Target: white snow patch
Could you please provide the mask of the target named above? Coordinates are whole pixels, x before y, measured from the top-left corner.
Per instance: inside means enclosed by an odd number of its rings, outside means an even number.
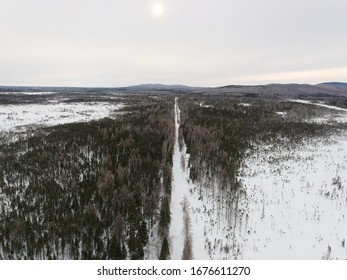
[[[322,123],[346,123],[347,121],[347,109],[335,106],[329,105],[327,105],[323,103],[314,103],[310,101],[306,100],[288,100],[291,102],[301,103],[305,104],[309,104],[318,106],[333,110],[335,111],[334,113],[325,115],[324,117],[318,117],[308,120],[309,122]]]
[[[0,94],[9,95],[47,95],[56,94],[56,92],[0,92]]]
[[[113,111],[121,109],[124,105],[120,104],[115,105],[110,103],[104,102],[76,103],[60,103],[37,104],[0,105],[0,132],[8,132],[16,130],[21,130],[25,129],[25,126],[32,125],[52,126],[62,124],[77,122],[84,122],[103,118],[109,116]]]
[[[246,159],[242,170],[243,174],[240,178],[247,192],[248,202],[248,218],[238,225],[236,240],[240,249],[240,254],[237,258],[248,259],[320,259],[324,258],[341,259],[347,259],[347,250],[344,243],[347,237],[347,171],[347,133],[342,137],[333,139],[331,143],[322,143],[321,139],[311,143],[306,143],[301,149],[283,149],[283,147],[275,147],[270,151],[259,147],[259,151]]]
[[[308,100],[300,100],[294,99],[292,100],[288,100],[291,102],[301,103],[305,104],[309,104],[319,106],[330,109],[340,111],[347,112],[347,109],[335,106],[329,105],[322,103],[314,103]]]
[[[214,108],[214,106],[210,105],[206,105],[202,102],[200,102],[199,105],[200,107],[205,108]]]

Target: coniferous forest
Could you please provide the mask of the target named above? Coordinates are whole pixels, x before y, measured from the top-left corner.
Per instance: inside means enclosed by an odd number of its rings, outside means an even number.
[[[180,125],[177,137],[181,151],[185,146],[188,156],[189,179],[200,188],[218,189],[218,192],[225,192],[225,201],[232,201],[236,190],[242,189],[242,183],[239,179],[242,164],[247,154],[257,152],[257,147],[270,144],[289,149],[317,137],[325,137],[345,130],[345,123],[319,123],[306,120],[321,117],[330,112],[328,108],[278,99],[237,96],[184,93],[148,93],[124,94],[116,99],[125,105],[114,114],[96,120],[49,126],[40,126],[29,128],[11,139],[4,131],[1,135],[0,155],[0,259],[146,259],[146,253],[150,248],[151,240],[156,239],[157,246],[155,255],[159,259],[170,259],[170,224],[173,213],[170,208],[173,176],[173,158],[175,142],[175,97],[178,96],[178,105],[180,109]],[[89,95],[78,93],[64,103],[105,102],[109,96]],[[6,105],[45,103],[46,99],[40,96],[37,100],[4,99]]]
[[[142,259],[144,247],[148,240],[148,230],[159,219],[162,234],[167,231],[168,223],[164,210],[159,208],[170,194],[171,180],[172,151],[174,138],[173,115],[173,101],[167,100],[152,105],[133,107],[130,112],[120,116],[116,119],[106,119],[84,123],[68,124],[42,130],[27,138],[16,142],[1,145],[0,178],[1,189],[0,232],[0,257],[6,259]]]

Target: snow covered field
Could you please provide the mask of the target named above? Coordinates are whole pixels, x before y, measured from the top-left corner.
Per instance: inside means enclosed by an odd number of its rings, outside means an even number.
[[[345,243],[347,236],[347,174],[346,170],[347,162],[347,133],[341,137],[337,137],[330,142],[323,142],[318,140],[307,143],[297,149],[278,147],[259,147],[258,151],[245,160],[241,177],[242,183],[247,193],[247,215],[246,220],[240,223],[237,228],[235,244],[238,249],[237,258],[244,259],[347,259],[347,250]]]
[[[179,110],[176,104],[176,141],[173,164],[173,188],[172,193],[171,255],[172,259],[181,259],[183,249],[185,229],[183,219],[184,215],[182,203],[184,196],[189,203],[190,226],[189,231],[193,245],[193,259],[347,259],[347,253],[347,172],[347,132],[327,139],[315,139],[292,148],[287,142],[282,145],[259,146],[254,153],[248,155],[243,163],[239,179],[242,183],[242,187],[234,192],[231,201],[224,193],[218,193],[219,188],[214,187],[216,182],[203,187],[192,184],[189,180],[187,164],[189,156],[184,148],[179,150],[177,137],[179,122]],[[337,118],[339,122],[346,122],[346,111],[337,109],[340,113],[319,121],[332,121],[332,118]],[[328,106],[323,104],[314,104],[321,106]],[[335,109],[332,105],[328,109]]]
[[[52,100],[55,102],[35,104],[0,105],[0,133],[3,132],[18,131],[25,130],[25,126],[31,125],[38,126],[54,126],[54,125],[95,120],[110,116],[114,111],[118,110],[124,106],[123,104],[114,104],[106,102],[92,102],[84,103],[80,102],[76,103],[62,103],[57,100]]]
[[[258,147],[258,151],[252,154],[245,160],[240,178],[247,194],[248,201],[246,222],[239,224],[236,236],[235,244],[238,248],[237,258],[244,259],[347,259],[347,248],[345,243],[347,236],[347,132],[325,139],[313,139],[297,147],[276,146]],[[307,101],[300,102],[328,108],[338,112],[337,116],[333,113],[325,118],[315,119],[311,121],[328,122],[334,121],[343,122],[347,121],[346,109],[340,108],[319,103],[311,103]]]
[[[38,92],[1,92],[1,94],[6,95],[48,95],[55,94],[55,92],[45,92],[42,91]]]

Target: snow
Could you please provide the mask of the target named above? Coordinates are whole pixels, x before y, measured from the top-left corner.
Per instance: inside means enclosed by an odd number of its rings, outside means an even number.
[[[282,145],[259,145],[254,152],[248,154],[243,161],[238,179],[241,181],[241,187],[230,195],[223,192],[214,178],[201,178],[205,184],[192,183],[189,177],[189,157],[185,143],[180,150],[178,138],[180,122],[180,111],[176,98],[175,105],[175,142],[173,160],[173,176],[171,202],[170,246],[172,259],[181,259],[184,246],[184,221],[183,200],[187,200],[187,212],[190,218],[189,234],[192,240],[193,258],[198,260],[209,259],[347,259],[347,253],[347,167],[347,132],[324,139],[317,138],[303,143],[299,146],[291,146],[282,139]],[[58,102],[40,104],[0,105],[0,134],[21,130],[30,125],[42,125],[46,126],[66,123],[87,121],[106,117],[125,105],[120,103],[116,104],[105,102],[77,103],[62,103]],[[291,100],[288,102],[298,102],[320,106],[334,110],[339,114],[333,114],[313,121],[328,122],[335,121],[347,123],[347,109],[303,100]],[[157,231],[157,223],[150,234],[150,241],[145,251],[148,259],[158,258],[161,244],[157,235],[152,233]],[[0,195],[0,202],[4,199]]]
[[[214,108],[214,106],[210,105],[206,105],[202,102],[200,102],[199,105],[201,108]]]
[[[243,161],[238,179],[241,183],[241,187],[230,195],[223,193],[220,183],[212,179],[202,178],[203,184],[192,184],[189,178],[188,155],[184,144],[180,152],[177,138],[180,112],[176,102],[175,106],[176,118],[176,139],[173,162],[173,183],[171,207],[172,219],[170,231],[171,241],[171,259],[180,259],[182,255],[184,236],[182,202],[186,196],[189,203],[189,213],[191,220],[190,230],[193,242],[193,258],[198,259],[315,259],[347,259],[347,240],[347,132],[333,136],[328,139],[316,138],[296,146],[291,146],[282,139],[282,144],[259,145],[254,152],[248,154]],[[346,122],[347,114],[340,108],[329,106],[329,109],[339,110],[340,115],[330,115],[324,120],[338,119]],[[313,104],[319,106],[327,106],[324,104]]]
[[[347,255],[346,247],[342,246],[344,241],[347,237],[347,199],[347,175],[346,171],[347,157],[347,134],[329,143],[322,145],[321,141],[317,140],[313,143],[308,143],[299,149],[284,149],[277,146],[270,150],[260,148],[258,152],[246,159],[244,163],[243,173],[240,178],[247,192],[248,200],[247,204],[248,219],[239,225],[236,238],[240,251],[238,258],[247,259],[318,259],[325,258],[329,247],[331,250],[329,258],[346,259]],[[341,188],[335,182],[337,178],[341,178]]]
[[[171,201],[171,209],[172,217],[170,229],[171,253],[171,259],[176,260],[181,260],[184,246],[184,219],[183,202],[186,197],[188,204],[187,211],[189,214],[191,222],[190,233],[193,245],[193,259],[210,259],[204,247],[205,242],[204,231],[204,222],[200,214],[196,209],[201,209],[203,206],[202,202],[190,192],[195,187],[189,180],[189,169],[183,166],[187,166],[189,156],[186,152],[185,144],[180,151],[178,137],[180,121],[180,110],[177,103],[177,97],[175,103],[175,125],[176,130],[174,151],[173,158],[173,177]],[[182,160],[184,164],[182,167]]]
[[[49,95],[57,93],[55,92],[0,92],[0,94],[7,95]]]
[[[158,221],[150,228],[149,233],[149,237],[147,245],[144,248],[144,259],[147,260],[154,260],[159,259],[162,242],[162,238],[161,240],[159,233],[158,235],[159,229],[159,221]]]
[[[308,122],[323,123],[347,123],[347,109],[335,106],[329,105],[327,105],[323,103],[314,103],[310,101],[306,100],[299,100],[293,99],[295,100],[289,100],[289,102],[295,102],[297,103],[308,104],[323,107],[332,110],[332,113],[327,115],[323,117],[318,117],[307,120]]]
[[[347,109],[335,106],[329,105],[322,103],[314,103],[310,101],[306,100],[300,100],[294,99],[292,100],[288,100],[291,102],[301,103],[305,104],[309,104],[319,106],[330,109],[334,110],[339,111],[347,112]]]
[[[286,144],[279,146],[259,146],[258,151],[245,159],[240,177],[243,187],[246,191],[248,199],[244,209],[248,212],[247,219],[238,224],[235,239],[239,252],[236,257],[242,259],[347,259],[347,250],[345,243],[347,236],[347,148],[347,132],[340,135],[333,136],[329,139],[314,139],[296,148],[292,147],[284,148]],[[316,105],[343,112],[345,113],[333,118],[346,122],[346,109],[299,100],[303,103]],[[330,120],[334,117],[329,115],[324,121]]]
[[[21,130],[25,129],[25,126],[32,125],[54,126],[54,125],[78,122],[84,122],[103,118],[109,116],[113,111],[118,110],[124,106],[123,104],[116,104],[116,105],[106,102],[75,103],[70,103],[50,102],[52,103],[38,104],[29,104],[7,105],[0,105],[0,132],[8,132],[16,130]]]

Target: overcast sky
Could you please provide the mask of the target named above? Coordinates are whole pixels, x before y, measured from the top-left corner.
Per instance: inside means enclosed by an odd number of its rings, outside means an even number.
[[[217,86],[231,84],[308,83],[312,84],[328,81],[340,81],[347,82],[347,0],[153,0],[0,0],[0,85],[77,86],[121,86],[148,83],[183,84],[198,86]],[[152,10],[155,2],[161,3],[163,11],[160,16],[155,16]]]

